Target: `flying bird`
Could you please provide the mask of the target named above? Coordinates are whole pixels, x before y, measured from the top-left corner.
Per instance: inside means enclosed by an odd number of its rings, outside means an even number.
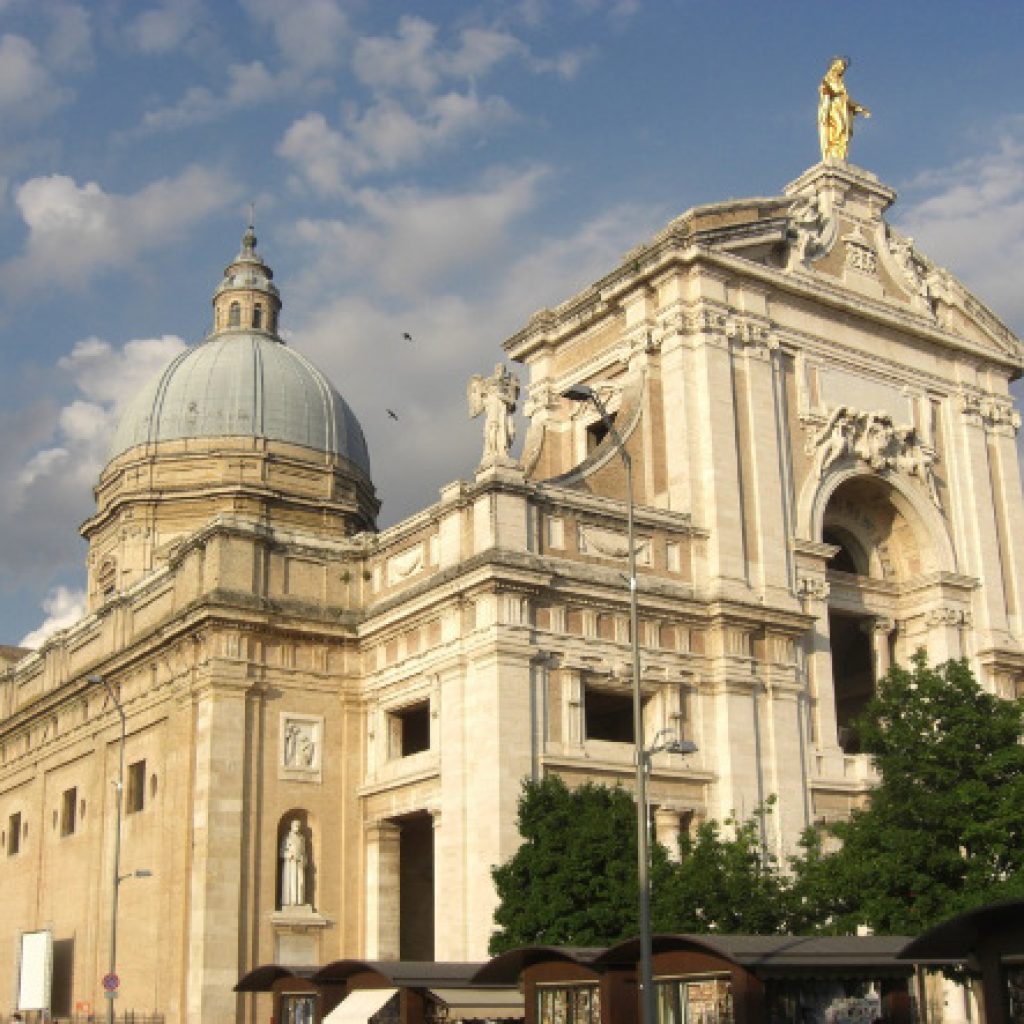
[[[414,340],[409,332],[403,332],[403,338],[408,341],[411,342]]]
[[[398,417],[396,413],[392,410],[389,407],[386,411],[389,417],[397,421]]]

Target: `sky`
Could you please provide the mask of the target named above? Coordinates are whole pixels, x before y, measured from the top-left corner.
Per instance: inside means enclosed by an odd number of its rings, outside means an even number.
[[[471,477],[480,456],[481,427],[466,417],[465,381],[502,359],[501,343],[539,309],[562,301],[613,268],[623,254],[690,206],[742,196],[775,195],[818,159],[815,113],[818,83],[833,54],[849,54],[848,89],[874,116],[858,120],[849,158],[900,193],[888,219],[989,304],[1018,335],[1024,336],[1024,7],[1020,0],[824,3],[706,0],[521,0],[401,3],[367,0],[0,0],[0,643],[33,645],[82,614],[86,550],[77,528],[94,508],[92,494],[120,408],[145,380],[210,329],[210,298],[254,208],[259,247],[283,292],[282,335],[330,376],[364,425],[385,527],[436,501],[442,485]]]

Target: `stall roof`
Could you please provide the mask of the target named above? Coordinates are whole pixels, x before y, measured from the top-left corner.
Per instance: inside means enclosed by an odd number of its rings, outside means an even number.
[[[967,911],[949,919],[932,928],[906,944],[898,954],[900,959],[917,961],[943,959],[964,959],[974,952],[984,936],[1024,927],[1024,898],[996,902]]]
[[[467,986],[483,965],[478,962],[388,961],[368,961],[343,959],[334,961],[316,970],[310,979],[315,983],[344,983],[354,975],[366,972],[375,973],[380,976],[382,982],[394,987],[434,988],[439,986],[462,987]]]
[[[577,947],[535,946],[515,949],[499,955],[481,966],[472,979],[473,984],[483,984],[506,985],[515,984],[522,971],[533,964],[540,962],[562,961],[575,963],[585,967],[591,967],[598,956],[605,951],[601,947]]]
[[[318,969],[318,966],[285,966],[273,964],[259,966],[244,975],[234,987],[235,992],[266,992],[271,991],[273,984],[280,979],[291,977],[309,981]]]

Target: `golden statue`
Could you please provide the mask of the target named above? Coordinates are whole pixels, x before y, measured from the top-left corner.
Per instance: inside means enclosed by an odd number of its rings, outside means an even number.
[[[849,98],[843,76],[850,62],[847,57],[835,57],[819,86],[818,127],[822,159],[834,158],[846,161],[850,139],[853,133],[853,123],[856,113],[870,118],[870,110]]]

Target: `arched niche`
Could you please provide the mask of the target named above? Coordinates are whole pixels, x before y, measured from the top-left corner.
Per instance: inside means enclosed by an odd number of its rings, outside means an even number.
[[[302,905],[313,908],[317,905],[318,855],[315,841],[313,817],[308,810],[301,808],[291,808],[283,813],[277,823],[275,847],[275,908],[285,909],[282,901],[283,895],[282,851],[283,845],[294,820],[299,823],[298,831],[304,840],[305,852],[305,864],[303,878],[305,891]]]

